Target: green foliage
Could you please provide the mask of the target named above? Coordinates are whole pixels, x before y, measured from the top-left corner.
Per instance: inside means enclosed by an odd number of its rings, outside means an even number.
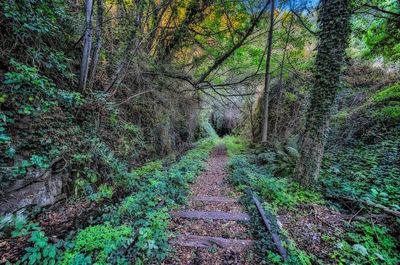
[[[62,48],[69,44],[70,40],[70,35],[73,31],[72,17],[68,10],[68,6],[65,1],[55,0],[10,1],[8,0],[1,3],[2,11],[2,20],[7,31],[7,37],[6,48],[13,44],[13,49],[17,49],[20,52],[13,52],[13,55],[19,56],[19,60],[34,64],[44,70],[45,69],[58,75],[65,78],[70,79],[74,77],[71,71],[71,60],[67,58]]]
[[[30,235],[28,240],[32,245],[26,248],[25,249],[25,253],[17,264],[27,264],[31,265],[38,264],[45,264],[52,265],[56,264],[59,260],[59,245],[50,243],[48,238],[37,223],[27,223],[27,220],[25,218],[17,217],[14,224],[14,230],[12,233],[12,237],[17,237]]]
[[[249,144],[249,142],[248,142],[243,139],[233,136],[225,136],[222,140],[227,149],[228,155],[231,156],[239,154],[243,152]]]
[[[5,171],[3,175],[1,176],[0,177],[0,186],[5,184],[19,176],[27,174],[28,170],[34,168],[44,170],[48,168],[49,164],[48,158],[44,156],[40,155],[32,155],[29,160],[23,160],[17,164],[12,168],[12,170]],[[14,152],[14,156],[15,154],[15,150],[13,151],[8,150],[8,152]]]
[[[380,142],[369,145],[361,142],[356,143],[351,147],[339,149],[330,149],[327,153],[324,159],[321,174],[321,180],[326,192],[335,195],[351,197],[374,202],[398,210],[400,209],[400,192],[397,187],[400,180],[400,169],[394,165],[398,162],[399,152],[398,146],[399,138],[398,128],[395,128],[388,132],[386,137]]]
[[[125,225],[129,225],[130,229],[137,235],[134,241],[130,244],[129,248],[124,249],[122,245],[116,246],[111,249],[117,251],[109,258],[113,260],[119,259],[136,260],[145,263],[159,262],[165,258],[169,251],[168,239],[169,235],[168,228],[169,219],[170,219],[168,212],[179,204],[184,203],[188,192],[188,185],[202,169],[210,151],[214,145],[214,140],[210,139],[205,139],[197,143],[195,148],[189,151],[176,163],[167,169],[163,169],[163,162],[159,160],[150,162],[134,170],[126,176],[128,185],[133,194],[128,196],[120,203],[112,207],[109,207],[102,217],[102,222],[108,222],[114,226]],[[79,251],[82,258],[92,256],[96,249],[90,250],[90,246],[85,252]],[[86,242],[82,241],[81,246],[83,247],[91,242]],[[79,239],[75,238],[74,243]],[[112,252],[107,252],[108,256]],[[74,258],[79,258],[75,254]]]
[[[373,101],[378,102],[398,101],[400,101],[400,84],[396,84],[391,86],[390,86],[378,92],[372,96]]]
[[[202,124],[201,129],[203,130],[203,134],[205,137],[218,138],[218,136],[214,129],[208,120],[206,120],[202,122]]]
[[[388,106],[382,108],[382,109],[373,113],[375,115],[382,118],[398,120],[400,117],[400,104],[396,105]]]
[[[270,205],[271,209],[276,210],[282,208],[289,209],[304,203],[321,203],[322,201],[321,196],[317,193],[313,191],[305,189],[296,182],[288,178],[277,178],[272,175],[271,169],[259,166],[255,164],[255,160],[251,160],[248,156],[233,156],[230,160],[229,164],[232,170],[230,177],[230,181],[237,187],[242,190],[249,188],[254,191]]]
[[[262,162],[269,165],[273,170],[275,176],[292,177],[294,169],[299,158],[298,144],[298,138],[299,137],[295,136],[288,139],[286,143],[276,142],[272,151],[262,152],[258,155],[259,160]]]
[[[90,261],[94,264],[102,265],[100,264],[110,264],[106,261],[110,255],[119,248],[127,241],[129,237],[132,237],[132,228],[124,225],[114,227],[109,224],[90,226],[80,231],[75,238],[73,248],[65,252],[62,263],[66,265],[75,264],[80,260]]]
[[[161,160],[155,160],[147,163],[142,166],[136,168],[132,171],[133,175],[135,175],[139,177],[144,177],[149,174],[153,173],[157,171],[161,171],[163,167],[163,161]]]
[[[21,262],[29,264],[56,264],[58,259],[57,252],[57,247],[54,245],[49,243],[48,240],[43,231],[38,230],[32,231],[31,236],[29,239],[29,242],[32,242],[34,245],[25,249],[26,253],[22,258]]]
[[[65,12],[63,4],[62,6],[63,1],[56,0],[51,1],[53,8],[50,8],[48,1],[39,0],[35,0],[28,3],[15,3],[10,1],[6,1],[3,6],[4,10],[4,16],[9,19],[13,19],[14,30],[22,34],[23,33],[35,32],[35,33],[44,35],[48,34],[52,32],[61,32],[62,28],[57,24],[57,20],[65,17]]]
[[[373,110],[372,113],[374,115],[384,119],[390,119],[397,120],[400,116],[400,84],[395,84],[388,87],[372,95],[372,101],[376,103],[380,107],[376,110]]]
[[[253,185],[256,187],[258,192],[264,199],[270,203],[273,208],[284,208],[289,209],[302,204],[309,203],[321,203],[322,201],[321,196],[315,192],[305,189],[297,183],[291,179],[285,178],[281,178],[265,177],[256,179]]]
[[[396,250],[397,240],[389,234],[389,230],[383,226],[366,223],[357,223],[353,229],[353,231],[346,233],[346,237],[337,244],[336,249],[333,253],[332,258],[338,262],[338,264],[371,264],[373,265],[384,264],[392,265],[400,263],[400,255]]]
[[[135,246],[138,250],[138,252],[142,254],[140,258],[142,260],[146,260],[146,258],[154,256],[158,260],[163,260],[166,256],[169,249],[168,241],[169,235],[167,228],[168,228],[169,218],[168,210],[165,207],[157,211],[147,213],[146,220],[143,224],[139,231],[139,235]]]
[[[359,44],[363,56],[367,58],[382,57],[389,61],[395,61],[400,59],[400,47],[399,43],[400,37],[400,32],[395,17],[390,15],[385,16],[377,16],[372,13],[367,13],[369,14],[355,15],[353,19],[353,25],[354,37],[362,44]],[[381,1],[370,1],[370,5],[376,5],[377,7],[390,12],[397,13],[400,7],[399,1],[383,0]]]
[[[266,259],[269,264],[290,265],[307,265],[318,264],[314,261],[316,261],[315,257],[302,250],[298,249],[293,241],[289,241],[288,244],[287,248],[290,254],[290,255],[287,261],[283,261],[282,257],[279,255],[271,251],[268,251],[267,254]]]
[[[99,202],[104,199],[111,199],[113,194],[113,187],[107,184],[101,184],[99,187],[97,192],[89,195],[89,199],[90,199],[96,202]]]

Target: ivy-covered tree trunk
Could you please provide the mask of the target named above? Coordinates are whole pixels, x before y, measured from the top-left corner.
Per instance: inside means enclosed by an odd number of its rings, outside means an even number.
[[[345,54],[345,50],[348,45],[348,40],[350,29],[350,0],[322,0],[320,4],[319,16],[318,21],[320,26],[320,30],[318,34],[319,41],[317,55],[315,65],[315,81],[313,89],[311,93],[311,100],[306,119],[306,127],[301,139],[300,148],[300,157],[297,164],[296,171],[296,176],[302,184],[309,185],[315,183],[318,179],[324,149],[325,137],[331,112],[339,86],[339,79],[344,62]]]

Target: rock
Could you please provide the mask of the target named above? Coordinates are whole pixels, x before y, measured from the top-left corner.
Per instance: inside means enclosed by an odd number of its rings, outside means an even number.
[[[50,169],[44,172],[40,171],[34,172],[27,178],[17,181],[3,192],[4,196],[0,197],[0,215],[4,215],[8,213],[13,213],[18,210],[30,206],[40,206],[40,207],[52,205],[61,199],[65,197],[63,193],[63,186],[67,176],[66,172],[57,173]]]

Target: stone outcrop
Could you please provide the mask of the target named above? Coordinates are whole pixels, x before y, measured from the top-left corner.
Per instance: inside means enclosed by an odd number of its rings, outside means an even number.
[[[17,180],[5,190],[3,190],[0,196],[0,215],[2,215],[15,212],[23,208],[30,206],[38,206],[42,207],[51,205],[64,198],[63,187],[68,175],[67,171],[63,169],[56,169],[60,167],[60,161],[55,161],[48,170],[45,171],[41,170],[31,171],[29,177],[19,180]]]

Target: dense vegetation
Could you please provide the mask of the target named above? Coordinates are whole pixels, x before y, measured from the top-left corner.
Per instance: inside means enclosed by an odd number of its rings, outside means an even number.
[[[168,243],[170,212],[186,203],[190,185],[202,170],[210,152],[216,144],[224,144],[228,150],[230,175],[228,181],[243,197],[243,203],[259,225],[250,197],[254,194],[259,197],[289,252],[288,264],[399,264],[400,184],[400,0],[355,1],[351,0],[220,1],[192,0],[152,1],[77,0],[73,1],[49,0],[14,1],[4,0],[0,4],[0,264],[158,264],[174,253]],[[268,264],[285,264],[275,250],[267,233],[254,230],[262,239],[256,248]],[[302,224],[304,231],[295,228]]]

